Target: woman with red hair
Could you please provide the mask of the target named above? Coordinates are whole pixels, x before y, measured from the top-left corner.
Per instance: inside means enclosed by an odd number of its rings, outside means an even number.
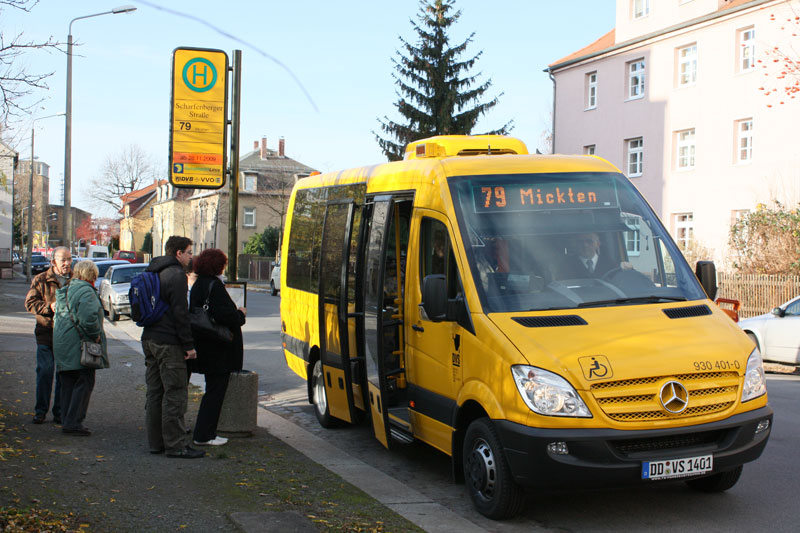
[[[227,256],[220,249],[206,249],[193,259],[193,269],[197,277],[190,294],[189,307],[202,307],[208,298],[208,309],[211,316],[217,323],[229,327],[233,333],[233,341],[229,343],[208,338],[195,338],[197,359],[188,361],[189,371],[205,374],[206,389],[199,408],[193,435],[195,445],[223,445],[228,440],[215,434],[229,378],[231,372],[241,370],[243,365],[243,344],[241,326],[245,323],[246,309],[237,307],[228,294],[220,277],[227,263]]]

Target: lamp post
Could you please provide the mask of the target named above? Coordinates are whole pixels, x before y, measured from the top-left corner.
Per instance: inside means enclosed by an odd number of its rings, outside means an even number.
[[[25,262],[26,277],[28,282],[30,279],[31,270],[30,266],[30,262],[32,254],[30,248],[32,244],[31,239],[32,239],[31,218],[32,210],[36,205],[29,202],[30,205],[23,207],[21,211],[23,227],[24,229],[25,215],[25,211],[28,210],[28,228],[26,241],[26,248],[23,261]]]
[[[50,220],[57,220],[58,216],[56,212],[51,212],[46,218],[46,232],[45,247],[49,252],[49,235],[50,237],[49,224]]]
[[[67,69],[66,92],[66,113],[65,136],[64,191],[64,212],[65,244],[71,250],[73,237],[71,202],[71,147],[72,95],[72,48],[73,44],[72,31],[72,24],[78,20],[110,14],[130,13],[136,10],[136,6],[124,5],[107,11],[74,18],[70,21],[68,33],[67,48]]]
[[[59,116],[64,116],[64,112],[42,117],[32,119],[31,142],[30,167],[29,198],[28,203],[29,212],[28,219],[28,245],[26,255],[26,280],[30,283],[31,275],[32,243],[33,235],[32,221],[33,195],[34,170],[35,128],[36,121]]]

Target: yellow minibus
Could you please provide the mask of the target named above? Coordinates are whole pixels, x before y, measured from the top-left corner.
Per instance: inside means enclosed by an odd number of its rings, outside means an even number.
[[[743,463],[758,459],[768,441],[773,413],[767,402],[766,381],[759,350],[714,302],[717,276],[712,262],[699,262],[694,273],[656,215],[629,180],[611,163],[594,156],[531,155],[517,138],[486,136],[438,136],[409,144],[403,161],[311,176],[298,181],[291,195],[281,256],[280,286],[282,342],[287,365],[305,381],[319,422],[326,427],[370,419],[375,437],[388,448],[419,439],[451,457],[455,482],[464,482],[477,511],[495,520],[513,516],[524,504],[524,489],[658,483],[677,479],[700,491],[713,492],[730,489],[739,480]]]

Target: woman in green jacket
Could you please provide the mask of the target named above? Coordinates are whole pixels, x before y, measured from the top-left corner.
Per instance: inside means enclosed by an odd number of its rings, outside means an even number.
[[[83,367],[80,363],[82,340],[102,343],[104,368],[108,368],[108,361],[105,334],[103,330],[104,314],[102,306],[94,288],[94,282],[98,275],[98,268],[92,261],[84,260],[75,265],[70,283],[57,291],[54,327],[54,343],[53,348],[56,365],[62,385],[61,389],[62,431],[68,434],[82,436],[91,436],[91,431],[83,425],[95,379],[95,369]]]

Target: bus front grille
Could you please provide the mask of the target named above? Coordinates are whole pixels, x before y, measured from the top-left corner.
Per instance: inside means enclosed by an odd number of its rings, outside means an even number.
[[[613,420],[623,422],[639,422],[691,418],[723,412],[734,407],[739,396],[739,375],[735,372],[708,372],[702,373],[667,376],[658,376],[598,383],[591,386],[590,392],[607,417]],[[671,413],[661,405],[659,394],[662,386],[671,381],[676,381],[688,391],[688,403],[685,409],[678,413]]]

